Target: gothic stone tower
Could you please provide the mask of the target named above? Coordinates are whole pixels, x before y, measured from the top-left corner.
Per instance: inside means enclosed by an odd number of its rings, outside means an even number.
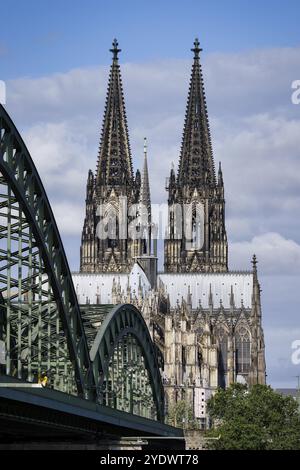
[[[216,180],[203,80],[199,55],[201,50],[197,38],[192,49],[194,55],[186,113],[178,172],[176,177],[172,168],[168,182],[169,229],[165,243],[165,272],[227,272],[228,256],[227,237],[225,227],[225,210],[224,189],[221,165],[219,167],[218,176]],[[185,229],[190,224],[190,233]],[[185,207],[190,207],[186,212]],[[181,222],[177,223],[180,217]]]
[[[264,383],[266,371],[259,282],[255,255],[251,271],[228,271],[227,262],[228,255],[225,216],[224,188],[221,166],[216,177],[214,166],[199,55],[200,51],[199,42],[195,40],[193,51],[194,57],[178,173],[172,169],[168,186],[170,215],[168,236],[165,242],[165,272],[157,274],[156,244],[154,234],[156,230],[151,221],[151,204],[146,141],[144,147],[144,170],[133,175],[118,57],[118,46],[115,40],[112,50],[113,54],[96,175],[90,170],[88,174],[85,217],[81,248],[81,273],[72,275],[79,302],[102,304],[133,303],[142,313],[159,353],[168,406],[183,398],[193,405],[194,416],[202,420],[205,415],[204,400],[219,386],[224,387],[239,381],[249,384]],[[123,239],[117,226],[115,238],[99,240],[97,236],[97,224],[104,220],[107,226],[110,222],[110,211],[117,210],[121,204],[118,196],[136,204],[135,223],[143,236],[138,239]],[[181,230],[183,237],[178,237],[177,211],[187,206],[190,212],[192,225],[190,235]],[[127,211],[125,227],[127,232],[131,219]],[[203,220],[197,218],[197,206],[202,209]],[[101,216],[98,211],[99,206],[105,209]],[[197,240],[199,233],[202,244],[198,245]],[[146,207],[146,217],[141,216]]]
[[[128,207],[138,202],[141,182],[140,172],[138,171],[134,179],[128,132],[127,123],[120,68],[118,61],[118,44],[115,39],[111,50],[113,57],[108,86],[96,174],[89,170],[87,183],[86,198],[86,214],[82,234],[80,257],[80,272],[129,272],[134,262],[134,257],[138,255],[138,242],[128,236],[128,226],[133,217],[128,215]]]
[[[217,387],[226,387],[235,382],[241,382],[249,384],[264,383],[266,370],[264,348],[264,338],[261,317],[260,287],[257,274],[256,257],[253,257],[253,271],[228,272],[228,249],[225,225],[225,211],[224,188],[221,166],[216,177],[214,166],[208,119],[199,54],[201,50],[197,38],[192,49],[194,56],[185,120],[182,145],[177,176],[172,168],[168,182],[169,230],[165,245],[165,272],[159,275],[159,281],[170,306],[164,317],[164,381],[168,406],[181,399],[193,404],[194,416],[202,420],[206,415],[204,402]],[[182,217],[187,206],[191,231],[184,232],[185,221]],[[202,220],[193,212],[198,205],[202,213]]]

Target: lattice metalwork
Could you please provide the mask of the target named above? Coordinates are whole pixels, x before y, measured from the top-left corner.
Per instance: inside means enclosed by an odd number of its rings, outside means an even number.
[[[6,316],[3,337],[5,342],[6,360],[6,374],[31,382],[36,381],[43,376],[47,376],[48,386],[71,393],[77,393],[73,366],[70,360],[66,337],[47,271],[44,264],[42,255],[35,238],[31,227],[22,211],[21,206],[4,177],[0,175],[0,279],[1,291],[6,308]]]
[[[85,321],[85,331],[71,276],[62,244],[50,205],[36,169],[22,139],[3,107],[0,104],[0,372],[32,383],[44,375],[48,378],[47,386],[64,392],[78,395],[108,406],[154,419],[163,420],[163,391],[156,354],[148,329],[139,311],[133,305],[120,305],[105,315],[105,306],[97,306],[102,310],[94,322],[94,311],[89,305]],[[89,354],[89,344],[92,348]]]
[[[135,337],[131,333],[121,338],[117,344],[109,361],[107,376],[104,380],[102,386],[101,395],[103,404],[121,410],[156,420],[157,418],[157,413],[151,385],[149,373],[146,366],[142,348]]]
[[[50,205],[36,169],[25,145],[11,120],[2,106],[0,106],[0,271],[1,312],[3,310],[2,347],[4,344],[6,374],[32,382],[45,372],[50,386],[54,388],[89,398],[95,396],[95,389],[87,343],[83,328],[75,291],[62,244]]]
[[[91,351],[91,356],[96,384],[100,403],[105,405],[153,419],[163,420],[164,410],[164,394],[156,352],[147,327],[139,311],[133,305],[125,304],[114,308],[106,315],[94,341]]]

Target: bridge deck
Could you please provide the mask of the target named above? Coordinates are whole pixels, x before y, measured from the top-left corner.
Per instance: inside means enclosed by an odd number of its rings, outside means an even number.
[[[119,440],[123,437],[138,436],[161,438],[153,440],[151,444],[159,447],[163,444],[167,448],[178,448],[184,446],[182,430],[151,420],[107,407],[73,396],[47,388],[5,388],[0,386],[0,436],[1,442],[18,442],[38,439],[45,442],[61,440],[77,441],[82,440],[98,441]],[[18,381],[9,377],[1,376],[0,383],[9,382],[18,383]]]

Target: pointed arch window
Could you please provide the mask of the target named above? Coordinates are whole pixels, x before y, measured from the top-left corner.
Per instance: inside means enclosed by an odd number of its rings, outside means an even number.
[[[201,370],[201,369],[203,362],[203,357],[202,352],[200,347],[198,347],[197,352],[197,364],[199,369]]]
[[[228,354],[228,334],[226,329],[222,325],[216,329],[215,333],[217,341],[218,349],[218,385],[224,389],[226,385],[226,375],[228,367],[227,368]]]
[[[193,246],[195,246],[197,239],[197,217],[195,204],[193,204],[192,215],[192,242]]]
[[[198,203],[194,201],[193,203],[192,210],[192,249],[197,250],[201,250],[203,246],[203,223],[204,215],[203,206]]]
[[[237,331],[235,339],[236,347],[236,368],[237,374],[241,374],[248,373],[250,369],[251,357],[251,350],[250,337],[249,333],[244,326]]]
[[[113,248],[117,246],[117,242],[119,238],[119,223],[117,209],[113,207],[109,207],[107,212],[105,213],[106,223],[104,227],[105,232],[107,235],[107,247],[109,248]]]

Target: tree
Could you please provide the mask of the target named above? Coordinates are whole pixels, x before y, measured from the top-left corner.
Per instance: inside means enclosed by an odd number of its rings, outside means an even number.
[[[263,385],[254,385],[248,390],[245,385],[235,384],[225,390],[219,389],[214,396],[207,403],[209,413],[214,425],[212,430],[206,433],[206,437],[221,437],[217,440],[207,440],[210,449],[258,450],[283,449],[300,450],[300,418],[298,404],[292,397],[285,397],[274,391],[271,387]]]
[[[170,407],[167,418],[167,423],[173,426],[188,429],[196,429],[196,423],[193,417],[193,413],[192,408],[189,403],[184,400],[180,400]]]

